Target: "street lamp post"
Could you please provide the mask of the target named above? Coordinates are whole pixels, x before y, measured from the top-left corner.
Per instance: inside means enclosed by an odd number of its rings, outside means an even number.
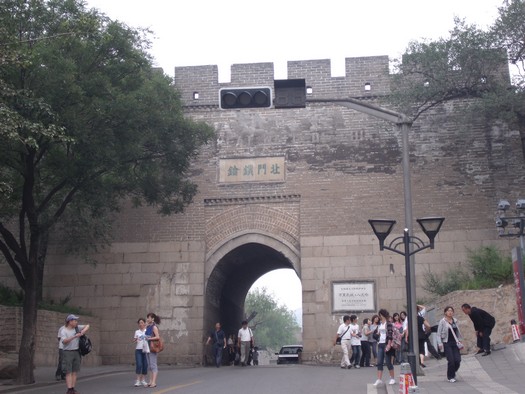
[[[410,259],[412,255],[428,248],[433,249],[435,238],[441,228],[444,218],[440,217],[428,217],[426,218],[416,219],[429,240],[429,244],[425,244],[423,240],[416,236],[410,235],[408,228],[405,228],[403,236],[396,237],[386,246],[385,241],[391,232],[396,222],[395,220],[383,219],[370,219],[369,223],[379,241],[380,250],[388,250],[404,256],[405,260],[406,280],[407,314],[409,321],[410,327],[418,327],[415,323],[417,319],[417,315],[412,312],[416,304],[415,293],[411,279],[412,275]],[[409,335],[408,361],[410,365],[415,384],[417,385],[417,361],[414,349],[414,345],[418,339],[418,332],[411,329]]]
[[[496,219],[496,226],[500,237],[515,237],[520,239],[520,248],[516,247],[512,251],[513,273],[519,321],[519,328],[521,336],[521,341],[525,343],[525,286],[524,279],[523,256],[525,248],[525,199],[518,199],[515,205],[517,216],[506,216],[506,212],[510,207],[510,203],[506,200],[500,200],[498,204],[498,209],[500,213]]]

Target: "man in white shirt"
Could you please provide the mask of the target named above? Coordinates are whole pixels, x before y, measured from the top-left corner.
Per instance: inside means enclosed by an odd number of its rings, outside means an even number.
[[[242,326],[238,333],[238,342],[241,353],[241,365],[246,367],[250,351],[250,347],[255,344],[253,344],[253,335],[251,330],[248,326],[248,322],[245,320],[241,322]]]
[[[343,322],[339,327],[337,331],[336,339],[334,342],[334,347],[336,344],[339,337],[341,340],[341,347],[343,352],[343,356],[341,362],[341,368],[346,369],[350,369],[352,366],[349,357],[349,353],[351,346],[350,317],[349,315],[344,315]]]

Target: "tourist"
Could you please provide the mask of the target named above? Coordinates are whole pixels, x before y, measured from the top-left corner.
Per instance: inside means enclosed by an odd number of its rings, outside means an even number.
[[[215,325],[215,329],[209,336],[205,345],[209,345],[213,341],[213,349],[214,361],[217,368],[221,367],[222,361],[222,354],[227,345],[226,339],[226,335],[222,329],[219,321]]]
[[[336,338],[334,342],[334,347],[340,339],[340,344],[343,354],[341,361],[341,368],[346,369],[351,369],[352,365],[349,358],[349,353],[351,344],[350,339],[351,339],[350,326],[350,315],[343,315],[343,323],[339,327],[337,331]]]
[[[490,340],[490,336],[495,325],[495,318],[487,312],[479,308],[473,307],[466,303],[461,306],[463,311],[463,312],[468,315],[473,323],[476,334],[478,350],[476,354],[482,354],[483,356],[487,356],[491,354]]]
[[[143,318],[139,318],[137,322],[138,328],[135,332],[134,336],[133,341],[136,344],[135,351],[136,380],[134,386],[137,387],[143,386],[146,387],[148,386],[146,379],[148,368],[147,354],[149,353],[149,348],[148,343],[146,339],[146,320]]]
[[[439,350],[445,353],[447,360],[447,380],[452,383],[456,383],[456,374],[460,367],[461,359],[460,348],[457,346],[462,337],[461,332],[459,328],[457,319],[454,316],[454,309],[451,305],[444,308],[444,317],[440,320],[437,331],[437,338]]]
[[[241,323],[241,328],[238,332],[238,344],[240,349],[241,357],[241,366],[247,366],[249,361],[251,348],[254,345],[253,340],[254,342],[252,330],[248,326],[248,321],[244,319]]]
[[[75,389],[77,379],[77,375],[80,370],[81,356],[79,352],[79,338],[89,330],[89,325],[79,325],[78,323],[79,317],[71,314],[66,317],[66,326],[61,331],[61,341],[63,345],[63,357],[62,370],[65,375],[67,390],[67,394],[75,394],[79,393]]]
[[[379,322],[378,330],[380,337],[378,342],[377,359],[377,379],[373,385],[377,387],[383,384],[382,380],[383,368],[385,361],[390,377],[389,384],[392,385],[396,383],[394,376],[394,367],[392,363],[392,359],[395,353],[392,347],[393,335],[393,326],[391,322],[389,322],[389,315],[388,311],[384,309],[380,309],[378,313],[380,321]]]
[[[151,341],[156,340],[160,340],[160,334],[157,325],[159,325],[161,321],[160,317],[153,313],[148,313],[146,321],[147,325],[145,333],[146,338],[148,342],[148,345],[151,349]],[[148,367],[151,373],[149,381],[148,387],[153,388],[157,386],[158,368],[157,359],[158,361],[158,354],[150,351],[147,356]]]

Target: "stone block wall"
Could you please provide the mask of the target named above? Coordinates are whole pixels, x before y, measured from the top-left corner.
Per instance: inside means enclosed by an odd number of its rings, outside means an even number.
[[[63,325],[67,314],[43,310],[38,310],[38,322],[36,338],[35,366],[56,366],[58,359],[58,344],[57,337],[58,329]],[[0,331],[0,352],[17,353],[19,348],[22,335],[22,330],[23,316],[21,307],[10,307],[0,305],[0,315],[3,316],[3,327]],[[101,343],[100,338],[100,320],[91,316],[81,316],[80,324],[90,324],[90,329],[86,335],[91,339],[94,348],[90,354],[83,358],[83,365],[90,366],[94,366],[101,365],[100,350]]]
[[[374,280],[378,306],[394,310],[404,309],[404,262],[402,257],[387,251],[381,252],[367,220],[379,217],[393,218],[399,222],[393,233],[401,235],[404,224],[404,205],[401,131],[394,125],[334,103],[330,99],[358,99],[381,106],[380,96],[388,93],[390,86],[387,56],[347,59],[345,77],[331,77],[329,60],[315,60],[288,62],[288,78],[303,78],[311,89],[305,108],[274,109],[219,110],[218,93],[220,87],[267,85],[273,83],[273,63],[233,65],[231,83],[218,83],[217,66],[176,67],[174,87],[180,91],[186,116],[213,125],[217,139],[204,147],[189,172],[199,191],[184,213],[167,217],[159,216],[151,206],[133,209],[127,204],[115,218],[113,246],[92,256],[98,263],[90,266],[77,257],[64,255],[59,245],[50,245],[45,274],[44,297],[56,299],[72,296],[72,301],[99,317],[103,344],[100,351],[104,363],[131,362],[133,352],[129,341],[136,327],[136,320],[150,312],[158,313],[163,320],[160,327],[167,344],[160,362],[192,364],[202,361],[202,343],[208,329],[206,302],[208,281],[212,272],[218,277],[228,269],[217,273],[214,252],[225,245],[235,245],[241,239],[267,240],[266,246],[282,254],[275,244],[287,245],[295,259],[286,267],[295,269],[303,284],[304,359],[325,359],[330,352],[334,330],[340,317],[332,312],[331,288],[333,281]],[[513,241],[499,239],[494,226],[495,206],[500,198],[517,199],[525,188],[525,166],[519,132],[502,124],[489,124],[480,119],[466,120],[459,118],[469,101],[458,101],[438,106],[416,119],[409,133],[409,147],[413,217],[444,216],[446,220],[436,242],[436,249],[416,254],[417,296],[425,298],[420,285],[426,271],[442,272],[452,266],[465,263],[467,249],[493,244],[508,252]],[[219,181],[219,164],[222,159],[247,159],[277,157],[284,160],[285,172],[281,182],[224,183]],[[15,283],[7,266],[0,263],[0,276],[8,283]],[[244,301],[241,294],[232,303],[240,310]],[[364,83],[370,83],[372,90],[364,91]],[[224,294],[217,286],[217,301]],[[326,102],[307,102],[310,98]]]
[[[466,303],[484,310],[494,316],[496,320],[496,324],[491,335],[491,343],[494,345],[511,343],[513,341],[510,320],[519,320],[517,309],[515,288],[513,284],[491,289],[455,291],[438,299],[433,306],[435,317],[442,318],[444,308],[449,305],[453,307],[455,311],[455,316],[459,321],[461,331],[463,335],[467,353],[477,349],[475,333],[472,322],[468,316],[462,312],[461,305]]]

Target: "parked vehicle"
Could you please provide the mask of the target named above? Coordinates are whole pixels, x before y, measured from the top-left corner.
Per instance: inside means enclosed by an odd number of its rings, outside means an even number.
[[[287,345],[282,347],[278,353],[274,353],[278,356],[277,364],[300,363],[301,361],[301,356],[303,349],[303,345]]]

